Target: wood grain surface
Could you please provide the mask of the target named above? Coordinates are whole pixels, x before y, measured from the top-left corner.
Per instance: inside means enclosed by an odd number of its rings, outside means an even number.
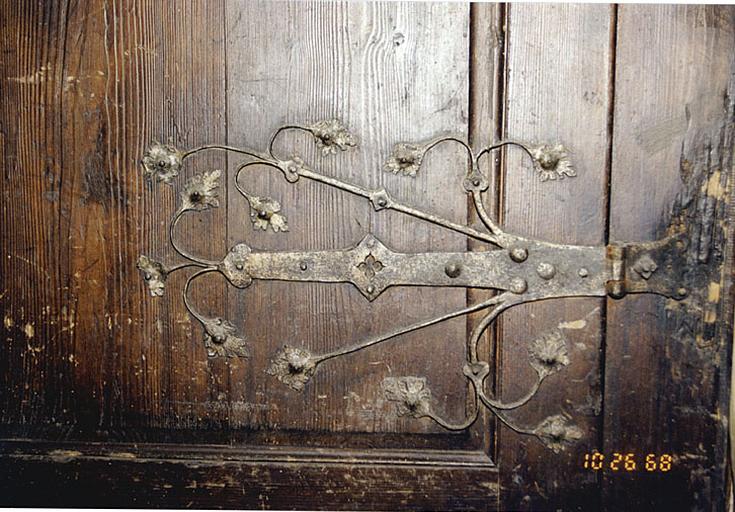
[[[296,153],[321,172],[373,189],[384,187],[394,198],[462,223],[466,217],[466,198],[461,188],[463,154],[455,148],[438,148],[415,179],[384,173],[383,166],[395,142],[422,141],[448,129],[466,137],[468,120],[469,70],[468,9],[466,5],[389,3],[299,4],[230,2],[228,8],[228,59],[241,64],[228,67],[228,144],[265,147],[273,131],[281,125],[339,118],[360,138],[357,150],[323,158],[312,141],[301,135],[285,136],[277,149],[284,157]],[[437,408],[452,419],[464,417],[465,378],[461,373],[465,324],[462,318],[408,335],[370,350],[326,363],[303,394],[292,391],[273,379],[260,377],[274,352],[284,344],[303,346],[315,353],[323,353],[385,331],[464,307],[465,291],[422,288],[389,289],[369,304],[354,286],[263,282],[231,298],[231,316],[245,318],[245,332],[253,339],[254,357],[232,376],[233,396],[248,403],[265,396],[272,407],[259,418],[241,418],[246,425],[304,430],[374,432],[443,432],[428,421],[399,420],[380,394],[380,383],[385,376],[423,375],[440,401]],[[252,230],[247,203],[231,188],[228,232],[231,244],[244,240],[261,250],[322,250],[352,247],[370,232],[394,251],[464,250],[465,238],[394,212],[375,212],[368,201],[305,179],[293,186],[274,173],[262,170],[247,175],[249,189],[279,199],[290,222],[287,236]],[[232,171],[240,160],[231,160]]]
[[[3,8],[5,33],[16,35],[3,56],[4,195],[3,224],[4,323],[7,341],[2,359],[6,381],[2,422],[16,427],[63,426],[62,430],[102,430],[129,427],[184,427],[198,420],[181,416],[177,404],[206,399],[217,386],[180,298],[170,294],[158,301],[151,300],[134,264],[141,252],[173,262],[166,227],[179,198],[178,184],[171,188],[146,184],[138,164],[144,149],[153,139],[188,147],[224,137],[224,90],[222,9],[200,4],[70,4],[13,3]],[[176,235],[184,246],[215,254],[223,252],[225,208],[214,217],[183,225]],[[224,308],[224,286],[212,285],[207,300]],[[223,159],[205,158],[204,165],[223,166]],[[182,286],[181,276],[175,276],[168,287]],[[211,242],[196,234],[202,230],[213,234]]]
[[[729,174],[732,180],[735,108],[733,104],[735,40],[733,36],[735,12],[731,7],[696,6],[619,7],[616,79],[615,134],[612,163],[610,239],[615,240],[653,240],[665,233],[671,219],[673,205],[701,186],[701,177],[719,183],[712,175]],[[688,509],[724,508],[727,420],[724,394],[729,387],[732,315],[725,306],[731,299],[728,283],[720,289],[726,310],[717,310],[715,341],[703,342],[703,335],[709,328],[703,315],[652,296],[630,297],[622,301],[609,301],[604,405],[605,409],[604,452],[636,452],[642,462],[646,453],[673,455],[675,463],[670,473],[653,472],[642,478],[624,474],[609,474],[604,482],[604,498],[611,508]],[[722,250],[729,259],[733,253],[723,244],[700,237],[692,242],[705,257],[715,259]],[[713,219],[702,213],[700,231],[725,219]]]
[[[505,160],[503,187],[503,219],[505,228],[517,233],[559,243],[601,246],[605,241],[607,188],[608,180],[606,161],[609,142],[610,81],[613,50],[610,43],[613,18],[612,8],[604,5],[531,5],[515,4],[510,6],[509,15],[504,137],[544,143],[554,141],[569,147],[578,176],[572,179],[540,182],[526,155],[519,151],[509,151]],[[553,330],[561,331],[567,340],[571,364],[561,372],[549,378],[529,405],[508,415],[522,425],[535,426],[548,416],[564,414],[585,431],[583,440],[566,452],[554,454],[535,440],[501,429],[499,462],[505,470],[502,475],[505,508],[534,510],[558,507],[572,509],[593,505],[598,491],[596,475],[583,470],[580,465],[582,454],[597,446],[601,423],[601,390],[599,378],[603,330],[604,300],[578,298],[556,300],[520,306],[503,315],[500,342],[500,394],[507,402],[525,394],[534,372],[528,363],[528,347],[535,337]],[[568,485],[575,488],[575,493],[568,493]]]
[[[735,50],[734,7],[393,2],[65,0],[57,2],[0,2],[0,199],[0,505],[435,510],[643,510],[724,510],[732,323],[732,204]],[[479,347],[495,372],[489,390],[506,401],[521,396],[536,378],[528,363],[528,344],[539,334],[558,328],[567,338],[571,365],[548,379],[530,405],[508,415],[531,427],[550,415],[565,414],[585,432],[580,442],[558,455],[502,426],[487,412],[468,432],[450,433],[425,420],[399,418],[379,390],[385,376],[426,376],[438,411],[455,422],[467,413],[467,383],[462,373],[466,336],[478,319],[456,319],[324,364],[303,392],[294,392],[264,373],[274,352],[286,343],[322,352],[481,300],[487,291],[396,287],[369,304],[352,285],[258,282],[242,292],[209,275],[194,285],[192,299],[206,315],[227,317],[247,336],[252,356],[244,359],[207,359],[199,324],[188,315],[180,296],[188,270],[169,278],[164,297],[151,298],[135,264],[140,253],[176,262],[166,231],[186,178],[215,168],[231,172],[220,188],[220,208],[184,218],[175,234],[181,245],[205,258],[219,259],[241,240],[260,250],[346,249],[372,232],[396,252],[487,250],[492,248],[395,212],[377,212],[363,199],[303,179],[293,186],[268,169],[254,169],[242,182],[250,190],[282,202],[290,232],[276,234],[253,230],[248,205],[235,191],[232,174],[241,160],[216,152],[203,152],[188,162],[173,187],[145,181],[139,159],[154,140],[186,148],[215,142],[264,149],[273,130],[286,123],[309,123],[337,116],[359,137],[358,149],[324,158],[306,136],[287,133],[276,146],[283,156],[296,152],[322,173],[371,188],[385,187],[393,197],[460,223],[479,224],[460,185],[466,162],[460,148],[447,143],[432,151],[415,180],[381,170],[395,143],[454,133],[478,149],[503,136],[569,147],[578,177],[541,183],[524,154],[508,149],[482,162],[492,185],[485,204],[509,231],[558,243],[601,245],[618,240],[653,240],[665,233],[677,204],[703,190],[708,194],[695,215],[701,257],[725,262],[706,311],[653,296],[555,300],[511,309]],[[672,453],[675,469],[665,474],[593,472],[582,468],[584,452]],[[709,241],[715,225],[726,237]]]

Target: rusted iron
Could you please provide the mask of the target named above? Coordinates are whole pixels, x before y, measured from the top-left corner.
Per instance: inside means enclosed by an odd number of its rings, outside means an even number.
[[[474,406],[465,420],[457,425],[440,417],[431,407],[431,392],[425,377],[408,376],[385,379],[382,387],[386,399],[396,403],[399,415],[430,418],[449,430],[465,429],[477,419],[481,403],[514,431],[535,436],[553,450],[560,450],[583,435],[565,416],[551,415],[534,428],[517,425],[503,413],[522,406],[534,397],[544,379],[570,364],[565,339],[559,332],[545,333],[530,344],[529,363],[539,378],[524,397],[510,404],[491,398],[486,391],[486,379],[490,373],[488,363],[478,358],[477,345],[481,336],[502,311],[519,304],[562,297],[611,297],[619,299],[630,293],[654,293],[679,301],[690,295],[690,284],[683,284],[680,276],[693,274],[686,250],[689,242],[685,226],[680,226],[666,238],[655,242],[615,243],[605,246],[562,245],[522,237],[503,231],[483,207],[482,196],[490,183],[477,164],[484,155],[505,146],[517,146],[531,158],[540,181],[577,176],[566,149],[558,144],[529,145],[518,141],[502,141],[475,153],[464,141],[454,137],[438,138],[425,143],[399,143],[383,167],[387,172],[415,178],[427,152],[441,143],[458,143],[467,153],[469,164],[463,184],[485,229],[481,229],[451,221],[393,199],[385,189],[370,190],[320,173],[297,156],[281,159],[272,150],[278,136],[289,129],[309,133],[324,156],[355,148],[357,140],[340,121],[328,120],[306,126],[288,125],[276,130],[265,152],[212,144],[183,152],[169,145],[152,144],[141,161],[148,178],[170,184],[178,177],[185,160],[205,150],[223,150],[246,157],[237,168],[234,178],[235,187],[249,203],[254,228],[277,233],[288,232],[287,212],[277,199],[252,195],[241,184],[241,173],[253,165],[267,166],[279,170],[290,184],[304,178],[368,199],[376,211],[394,210],[490,244],[495,250],[479,252],[396,253],[369,232],[355,247],[330,251],[270,252],[254,250],[244,242],[236,244],[220,261],[207,261],[180,248],[175,237],[175,225],[186,213],[198,213],[217,207],[221,171],[215,170],[192,176],[183,188],[180,205],[169,225],[170,244],[186,262],[171,267],[142,255],[138,263],[153,296],[162,296],[167,274],[188,267],[200,268],[186,282],[182,295],[188,311],[203,325],[205,346],[210,357],[247,357],[250,353],[244,338],[227,319],[203,317],[192,305],[188,292],[193,281],[208,273],[220,273],[236,288],[246,288],[255,280],[306,281],[325,283],[351,283],[371,302],[391,286],[465,287],[498,290],[497,296],[444,315],[370,337],[325,354],[312,354],[307,348],[285,346],[274,357],[268,373],[295,390],[302,390],[323,362],[363,350],[406,333],[481,310],[484,315],[467,342],[467,361],[462,370],[471,384]]]

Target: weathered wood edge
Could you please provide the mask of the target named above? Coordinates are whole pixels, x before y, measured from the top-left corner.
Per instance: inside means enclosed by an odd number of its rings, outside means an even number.
[[[0,444],[0,506],[27,506],[162,507],[292,509],[375,509],[376,504],[385,509],[420,510],[486,510],[495,508],[498,494],[497,471],[482,452],[447,453],[426,451],[387,451],[311,450],[287,451],[281,448],[81,443],[76,444],[2,440]],[[406,487],[408,481],[414,482],[414,486]]]
[[[434,450],[364,450],[270,446],[227,446],[211,444],[134,443],[84,442],[69,443],[30,439],[1,439],[0,444],[0,459],[27,459],[38,460],[45,459],[52,462],[63,462],[78,458],[110,460],[120,459],[142,461],[175,460],[187,463],[191,462],[217,464],[248,462],[283,462],[307,464],[315,463],[332,464],[365,464],[369,465],[392,464],[408,464],[421,466],[496,468],[485,452],[465,450],[458,451]]]

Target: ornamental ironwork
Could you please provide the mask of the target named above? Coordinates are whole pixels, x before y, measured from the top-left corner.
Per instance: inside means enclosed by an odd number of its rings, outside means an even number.
[[[249,357],[250,350],[244,336],[227,319],[206,317],[193,306],[189,292],[193,282],[209,273],[220,273],[236,288],[246,288],[255,280],[305,281],[327,283],[351,283],[371,302],[391,286],[463,287],[496,290],[496,295],[455,311],[360,340],[327,353],[315,354],[305,347],[285,346],[274,355],[267,373],[294,390],[301,391],[326,361],[364,350],[407,333],[475,312],[484,312],[466,343],[466,362],[461,370],[469,381],[472,405],[465,419],[455,424],[434,411],[428,377],[422,376],[388,377],[381,386],[385,400],[396,404],[397,415],[431,419],[446,429],[463,430],[475,423],[482,406],[516,432],[534,436],[555,452],[581,438],[584,433],[563,414],[550,415],[534,427],[519,425],[504,413],[527,404],[536,394],[544,380],[570,364],[567,341],[560,330],[543,333],[528,345],[529,364],[538,376],[523,398],[507,403],[488,393],[489,364],[478,356],[478,342],[499,314],[518,304],[563,297],[622,297],[630,293],[655,293],[676,301],[702,299],[705,272],[697,267],[704,263],[691,255],[689,227],[683,214],[671,225],[668,236],[655,242],[613,243],[606,246],[563,245],[527,238],[503,231],[482,203],[490,182],[478,165],[483,157],[502,148],[519,148],[531,160],[536,177],[543,181],[576,177],[568,149],[559,144],[530,144],[513,140],[503,140],[476,152],[459,137],[441,137],[422,143],[398,143],[384,165],[384,171],[413,178],[420,172],[427,153],[442,143],[458,144],[466,152],[468,164],[462,184],[463,192],[469,195],[482,227],[457,223],[395,199],[384,189],[369,189],[321,173],[298,156],[280,157],[274,150],[274,143],[286,130],[308,133],[324,157],[357,147],[357,139],[340,121],[333,119],[306,125],[287,125],[276,130],[265,151],[221,145],[208,145],[184,151],[167,144],[153,143],[141,160],[146,177],[169,185],[182,177],[184,162],[203,151],[220,150],[244,157],[232,176],[234,186],[248,203],[253,227],[276,235],[288,232],[288,211],[277,199],[250,194],[243,185],[243,172],[254,166],[267,166],[280,172],[289,184],[305,178],[367,199],[376,211],[395,210],[487,244],[495,249],[481,252],[431,252],[407,254],[393,251],[369,232],[355,247],[339,250],[290,252],[255,251],[244,242],[234,245],[220,261],[209,261],[181,248],[175,236],[177,223],[185,214],[197,214],[219,206],[218,195],[223,175],[219,169],[190,176],[181,189],[180,206],[173,215],[168,230],[170,245],[186,261],[168,265],[142,254],[137,263],[153,297],[162,296],[168,274],[188,267],[196,268],[183,287],[183,301],[190,314],[202,325],[204,346],[209,357]]]

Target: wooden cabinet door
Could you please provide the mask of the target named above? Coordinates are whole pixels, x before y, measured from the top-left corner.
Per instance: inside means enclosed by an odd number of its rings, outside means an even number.
[[[0,300],[4,343],[0,344],[0,505],[318,509],[545,510],[724,509],[732,321],[732,231],[734,11],[733,7],[254,1],[7,2],[0,10],[2,30],[0,132],[3,165]],[[678,228],[687,232],[678,259],[645,259],[639,245],[672,236]],[[478,152],[500,140],[520,141],[488,153],[474,170],[461,143],[449,140],[423,152],[435,138],[449,133]],[[494,321],[472,306],[492,300],[495,287],[516,301]],[[528,242],[525,246],[492,243],[487,218]],[[266,154],[275,130],[292,124],[312,129],[280,132],[272,149],[278,165],[240,166]],[[534,284],[557,282],[570,271],[576,279],[552,297],[534,295]],[[485,367],[487,406],[477,406],[471,379]],[[552,265],[536,259],[535,249],[559,255]],[[666,285],[665,295],[639,292]],[[471,190],[483,188],[478,209]]]

